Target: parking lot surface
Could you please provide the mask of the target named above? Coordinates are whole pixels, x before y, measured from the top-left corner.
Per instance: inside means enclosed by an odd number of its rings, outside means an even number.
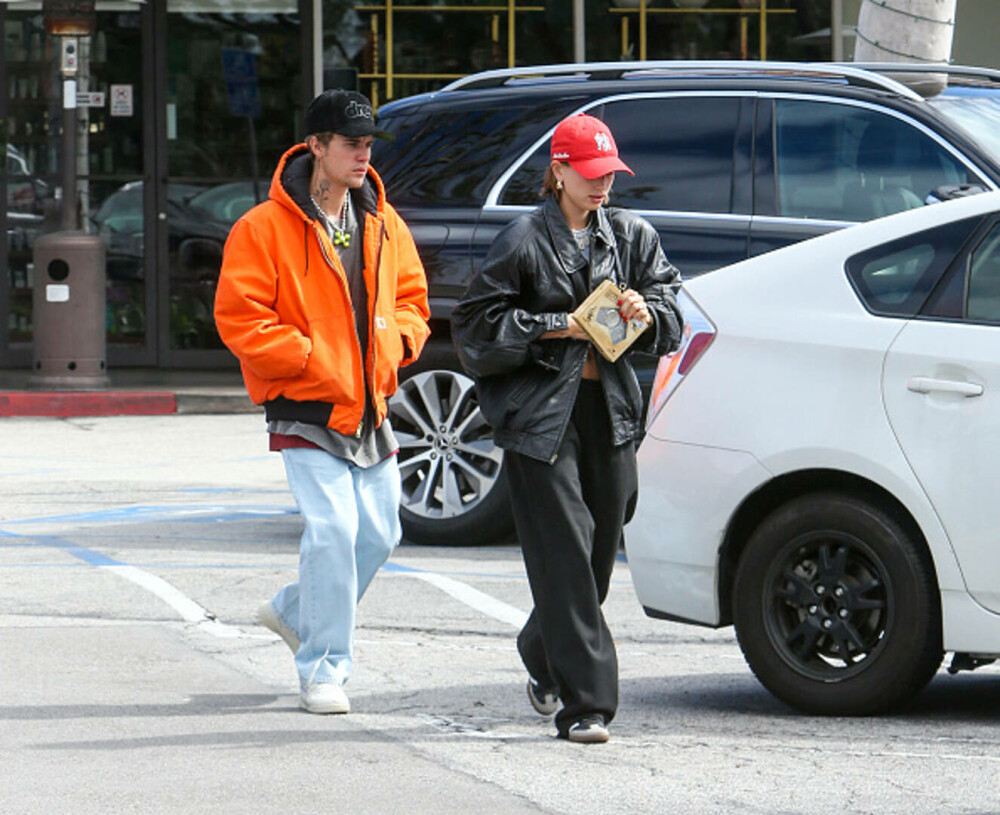
[[[608,745],[578,746],[555,740],[553,724],[530,709],[513,637],[531,604],[517,546],[420,547],[403,543],[373,583],[359,610],[354,676],[347,687],[354,711],[348,716],[314,716],[298,710],[295,670],[285,644],[254,621],[255,608],[296,572],[299,523],[277,454],[268,454],[261,416],[247,415],[45,419],[11,418],[0,421],[0,759],[0,813],[392,812],[437,813],[499,812],[600,813],[610,812],[1000,812],[1000,672],[994,666],[953,677],[942,671],[909,710],[874,720],[799,716],[770,696],[749,673],[730,629],[715,631],[647,619],[636,599],[622,558],[605,608],[619,650],[622,701]]]

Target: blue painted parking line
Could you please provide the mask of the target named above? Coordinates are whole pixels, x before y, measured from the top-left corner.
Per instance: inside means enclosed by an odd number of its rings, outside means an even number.
[[[295,507],[264,505],[238,506],[212,505],[141,505],[128,507],[9,521],[4,522],[4,526],[58,523],[74,523],[111,525],[148,522],[216,523],[291,516],[298,512]],[[211,619],[207,612],[172,586],[139,566],[114,559],[98,551],[55,535],[29,536],[0,529],[0,546],[44,546],[56,548],[89,566],[114,572],[148,589],[175,608],[188,622],[201,622]],[[441,572],[433,572],[389,561],[382,566],[384,572],[416,578],[435,587],[478,612],[518,628],[523,625],[527,617],[525,612]],[[257,565],[162,564],[144,564],[149,569],[261,568]],[[452,572],[465,578],[525,580],[524,574],[508,575]],[[618,559],[624,561],[624,554],[619,554]]]
[[[3,521],[4,526],[50,523],[73,523],[146,522],[154,520],[169,520],[173,522],[217,522],[297,515],[299,510],[293,506],[253,505],[236,507],[193,505],[141,505],[129,507]]]

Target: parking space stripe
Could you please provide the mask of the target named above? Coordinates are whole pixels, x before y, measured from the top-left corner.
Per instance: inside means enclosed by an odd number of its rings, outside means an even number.
[[[134,583],[156,596],[177,612],[185,622],[197,624],[209,633],[226,638],[245,635],[240,629],[220,622],[204,608],[171,584],[152,573],[109,557],[97,551],[54,536],[21,536],[14,533],[0,531],[4,538],[57,548],[96,568],[108,571]],[[467,584],[444,575],[387,562],[381,569],[386,572],[413,577],[432,585],[481,614],[520,629],[527,620],[527,613]],[[121,521],[121,510],[101,513],[104,521]],[[212,517],[213,521],[234,519],[243,515],[229,512]],[[191,507],[176,508],[185,519],[190,519]],[[86,513],[87,521],[94,522],[96,513]],[[42,519],[25,520],[20,523],[37,522]],[[151,508],[143,507],[143,515]]]
[[[430,584],[475,610],[485,615],[509,624],[519,629],[523,627],[528,617],[526,613],[466,584],[441,574],[419,570],[390,563],[385,563],[383,570],[414,577]]]

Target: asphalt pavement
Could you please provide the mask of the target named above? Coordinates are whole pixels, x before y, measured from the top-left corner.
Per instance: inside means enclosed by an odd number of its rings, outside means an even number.
[[[403,542],[360,604],[349,716],[314,716],[297,709],[297,679],[288,649],[253,619],[256,607],[296,573],[300,523],[277,455],[268,453],[262,414],[234,413],[0,418],[0,813],[315,813],[607,813],[975,813],[1000,812],[1000,672],[995,665],[953,678],[943,671],[907,711],[867,720],[799,716],[769,695],[748,671],[730,628],[715,631],[648,619],[635,599],[625,558],[619,561],[605,610],[618,646],[622,702],[608,745],[572,745],[554,738],[552,722],[530,709],[513,637],[532,604],[517,546],[420,547]]]

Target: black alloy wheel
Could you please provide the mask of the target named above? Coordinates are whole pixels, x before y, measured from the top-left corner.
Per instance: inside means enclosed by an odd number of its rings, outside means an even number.
[[[753,672],[770,691],[787,703],[809,714],[862,715],[884,711],[912,696],[929,681],[941,663],[942,651],[939,593],[929,556],[889,513],[856,497],[829,493],[800,497],[774,511],[755,531],[741,557],[734,588],[734,614],[738,641]]]

